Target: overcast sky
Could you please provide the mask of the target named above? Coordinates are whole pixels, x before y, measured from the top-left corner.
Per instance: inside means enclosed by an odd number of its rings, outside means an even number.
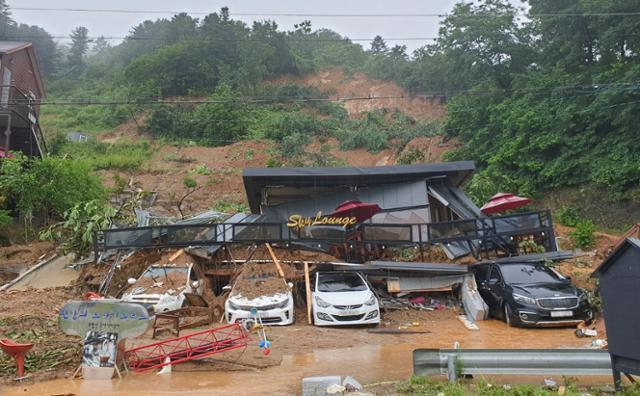
[[[217,11],[224,6],[228,6],[233,18],[250,23],[254,20],[270,19],[275,20],[282,29],[289,30],[293,28],[293,24],[305,19],[311,19],[314,29],[325,27],[352,38],[368,39],[380,34],[386,39],[395,38],[437,37],[439,17],[369,17],[365,18],[343,17],[287,17],[269,16],[270,13],[323,14],[354,14],[358,13],[375,14],[442,14],[450,12],[457,0],[310,0],[242,0],[228,1],[206,0],[111,0],[107,1],[87,0],[8,0],[14,19],[19,22],[39,25],[55,36],[67,36],[74,27],[82,25],[88,28],[91,36],[125,36],[131,27],[145,20],[171,16],[171,14],[144,13],[140,14],[15,10],[14,7],[31,7],[167,11],[204,12],[208,13]],[[429,41],[396,41],[388,40],[388,45],[406,44],[410,51],[429,43]],[[234,12],[259,14],[263,16],[233,16]],[[199,18],[204,15],[192,15]],[[360,43],[367,47],[369,43]]]

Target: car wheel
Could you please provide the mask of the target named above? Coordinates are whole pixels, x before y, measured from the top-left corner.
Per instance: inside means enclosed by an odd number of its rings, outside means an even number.
[[[513,327],[513,324],[511,320],[512,312],[512,311],[508,303],[504,303],[504,316],[505,322],[509,327]]]

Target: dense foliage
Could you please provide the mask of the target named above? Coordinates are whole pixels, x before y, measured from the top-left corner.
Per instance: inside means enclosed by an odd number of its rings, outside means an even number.
[[[61,217],[69,209],[79,203],[104,198],[104,191],[99,178],[92,174],[90,167],[83,162],[51,157],[40,160],[29,160],[21,156],[9,159],[3,159],[0,171],[0,209],[15,209],[26,224],[30,224],[33,218],[47,219],[51,217]]]
[[[226,145],[247,137],[258,139],[268,138],[276,142],[283,156],[290,158],[304,154],[304,146],[311,143],[313,137],[323,140],[333,136],[339,140],[341,148],[347,150],[363,148],[375,153],[392,145],[401,148],[412,138],[420,136],[432,136],[441,132],[440,124],[420,122],[400,112],[391,112],[383,110],[367,112],[360,118],[354,119],[348,117],[343,107],[337,104],[323,103],[311,106],[293,103],[282,103],[270,106],[241,103],[240,98],[225,85],[220,85],[210,98],[211,102],[193,106],[159,106],[153,109],[147,119],[148,130],[154,135],[176,141],[191,141],[202,145],[213,146]]]
[[[546,189],[594,183],[607,189],[613,198],[623,198],[630,188],[637,187],[640,180],[640,146],[636,145],[637,130],[640,114],[640,92],[637,87],[640,71],[638,47],[640,38],[635,33],[640,26],[640,19],[629,16],[598,16],[638,10],[639,1],[613,2],[530,0],[529,23],[516,24],[516,10],[504,1],[486,1],[477,6],[457,5],[452,15],[444,20],[437,43],[427,49],[425,57],[416,59],[415,64],[433,72],[443,60],[446,66],[443,71],[432,75],[434,79],[455,75],[457,79],[443,87],[433,84],[423,87],[449,92],[447,133],[462,140],[466,144],[451,159],[474,159],[482,169],[469,184],[470,192],[481,201],[500,189],[531,195]]]
[[[342,106],[325,102],[293,101],[297,99],[323,98],[326,93],[294,87],[278,92],[264,87],[263,80],[287,74],[300,74],[338,66],[349,72],[362,71],[374,77],[398,82],[411,92],[445,98],[448,109],[444,133],[465,143],[450,159],[474,159],[480,169],[466,187],[478,202],[503,189],[527,195],[561,187],[591,184],[605,188],[613,199],[631,198],[640,180],[640,147],[636,142],[640,113],[640,61],[640,18],[633,14],[640,8],[640,0],[596,2],[589,0],[527,0],[527,15],[506,0],[458,3],[443,21],[436,41],[409,54],[403,45],[388,46],[383,37],[376,37],[368,50],[329,29],[314,29],[308,20],[285,32],[270,20],[249,24],[231,19],[227,8],[198,19],[185,14],[138,24],[121,44],[111,46],[104,38],[91,42],[90,32],[81,27],[74,28],[69,46],[56,46],[44,30],[15,23],[1,0],[0,35],[23,34],[29,29],[41,35],[37,48],[52,65],[43,67],[49,77],[50,94],[56,98],[92,97],[109,103],[98,106],[62,106],[45,108],[45,113],[55,112],[65,116],[53,122],[60,128],[106,129],[136,115],[148,115],[147,124],[154,135],[209,145],[227,144],[246,138],[268,138],[277,142],[284,156],[301,154],[301,147],[314,137],[337,137],[345,149],[363,147],[374,152],[388,146],[390,141],[439,132],[440,128],[421,125],[403,115],[372,112],[356,120],[348,118]],[[177,95],[204,98],[206,103],[176,104],[166,103]],[[166,100],[160,105],[154,103],[158,98]]]

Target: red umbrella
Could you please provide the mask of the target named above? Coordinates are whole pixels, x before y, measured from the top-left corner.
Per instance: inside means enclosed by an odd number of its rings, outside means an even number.
[[[503,212],[519,208],[527,205],[532,201],[528,198],[522,197],[509,193],[498,193],[489,199],[489,200],[481,209],[482,212],[487,215]]]
[[[364,221],[370,218],[382,210],[379,205],[375,204],[365,203],[358,201],[346,201],[338,206],[335,211],[327,216],[336,217],[355,217],[359,223]]]
[[[10,152],[4,147],[0,146],[0,158],[13,158],[13,154]]]

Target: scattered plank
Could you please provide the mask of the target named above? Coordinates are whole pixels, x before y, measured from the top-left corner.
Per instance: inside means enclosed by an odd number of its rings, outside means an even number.
[[[279,260],[276,256],[270,244],[269,243],[265,243],[269,253],[277,268],[279,274],[284,280],[285,276]]]
[[[308,262],[304,261],[304,270],[305,284],[306,296],[307,310],[308,324],[312,325],[312,304],[311,287],[310,280],[309,267]]]
[[[372,328],[367,330],[368,333],[385,334],[430,334],[431,332],[432,331],[424,330],[399,329],[395,328]]]
[[[460,315],[456,317],[458,318],[458,320],[469,330],[480,330],[480,329],[475,323],[471,321],[464,315]]]
[[[169,262],[173,262],[175,260],[184,253],[184,249],[181,249],[176,252],[169,258]]]

